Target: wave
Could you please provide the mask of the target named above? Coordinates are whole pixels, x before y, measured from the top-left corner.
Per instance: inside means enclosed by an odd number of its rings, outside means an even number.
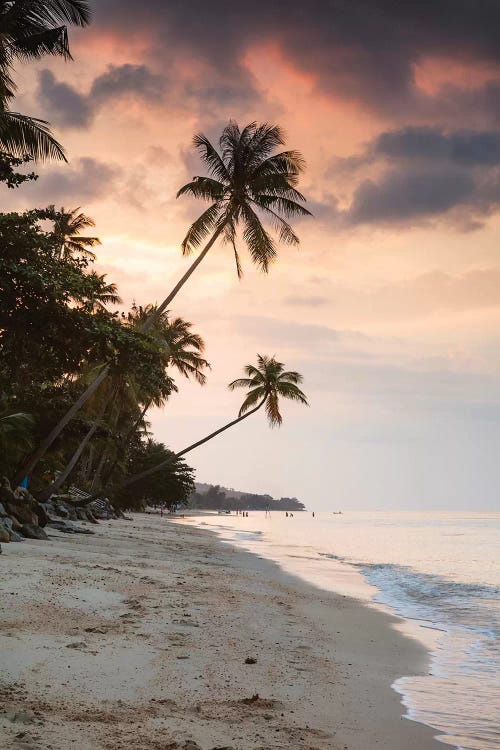
[[[406,677],[397,681],[394,687],[401,693],[410,718],[423,722],[441,731],[441,739],[450,744],[459,745],[462,750],[490,750],[498,745],[499,738],[496,714],[500,695],[500,586],[459,582],[437,575],[421,573],[403,565],[380,563],[354,563],[337,555],[322,553],[322,557],[338,560],[357,567],[378,592],[373,599],[388,606],[402,617],[426,623],[440,632],[438,643],[433,653],[429,675],[421,677]]]

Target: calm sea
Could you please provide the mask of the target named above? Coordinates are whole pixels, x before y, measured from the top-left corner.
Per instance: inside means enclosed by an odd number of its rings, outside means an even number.
[[[368,599],[378,606],[387,607],[412,623],[412,632],[421,637],[432,651],[431,674],[423,677],[402,677],[393,687],[402,694],[408,716],[436,728],[442,741],[465,750],[499,750],[500,739],[500,513],[361,513],[347,512],[341,515],[329,513],[295,513],[293,518],[286,518],[284,513],[273,513],[266,519],[264,513],[250,512],[249,519],[238,516],[204,516],[195,523],[210,526],[225,539],[277,562],[285,569],[320,587]]]

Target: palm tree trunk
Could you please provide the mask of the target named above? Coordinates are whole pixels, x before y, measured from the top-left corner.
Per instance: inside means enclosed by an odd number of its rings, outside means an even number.
[[[57,491],[66,480],[73,470],[80,458],[86,446],[92,438],[96,431],[110,404],[112,405],[117,395],[118,387],[115,387],[103,402],[91,426],[77,448],[72,457],[64,469],[58,477],[52,484],[44,495],[48,493],[49,496]]]
[[[96,391],[107,376],[109,372],[110,366],[106,365],[100,373],[79,398],[66,413],[42,442],[15,478],[16,484],[20,482],[25,476],[29,476],[40,460],[60,434],[65,427]]]
[[[98,419],[92,425],[79,445],[65,468],[53,483],[47,491],[49,495],[57,492],[73,470],[80,458],[85,448],[93,436],[98,426]]]
[[[29,476],[38,463],[72,418],[84,405],[97,389],[106,377],[111,367],[108,363],[99,375],[67,412],[44,440],[29,460],[15,478],[15,482],[19,483],[25,476]],[[181,279],[157,309],[145,322],[139,330],[144,333],[151,328],[193,273],[206,255],[222,232],[225,225],[221,225],[216,230],[204,248]]]
[[[147,319],[140,329],[141,332],[146,332],[151,328],[160,317],[165,310],[205,257],[224,229],[224,223],[217,228],[211,238],[180,280],[174,287],[170,293],[161,304]]]
[[[102,471],[104,467],[106,459],[108,455],[108,447],[106,444],[105,446],[95,472],[92,480],[90,489],[92,490],[99,479]]]
[[[122,446],[125,452],[128,445],[128,443],[132,435],[138,426],[144,419],[146,413],[151,406],[151,402],[148,402],[142,411],[139,417],[133,424],[129,429],[125,435],[122,442]],[[119,456],[117,455],[114,460],[103,479],[103,490],[106,488],[111,479],[114,472],[116,466],[119,460]]]
[[[87,460],[83,469],[82,470],[82,478],[85,484],[87,483],[93,466],[94,454],[94,446],[90,443],[88,453]]]
[[[266,398],[264,398],[256,407],[245,414],[233,420],[217,430],[213,432],[179,452],[174,454],[174,458],[179,458],[217,436],[231,427],[239,423],[256,412],[264,405]],[[170,458],[142,472],[131,477],[122,484],[122,489],[168,466],[171,462],[173,458]]]

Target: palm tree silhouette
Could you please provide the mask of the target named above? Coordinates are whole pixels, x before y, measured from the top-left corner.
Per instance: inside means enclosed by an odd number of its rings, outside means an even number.
[[[157,317],[155,305],[134,306],[127,319],[142,331],[144,323],[155,314],[155,325],[149,332],[153,334],[166,345],[168,354],[168,365],[173,367],[186,378],[194,377],[200,385],[204,385],[206,381],[206,376],[203,369],[211,369],[208,361],[202,357],[205,347],[202,337],[191,330],[193,324],[179,317],[169,318],[169,311],[164,311]]]
[[[101,244],[100,238],[91,236],[82,236],[80,233],[90,227],[95,227],[95,223],[93,219],[80,211],[80,207],[70,210],[68,210],[63,207],[56,213],[54,205],[48,208],[54,212],[54,233],[60,237],[61,241],[61,258],[65,259],[79,256],[88,258],[94,260],[96,255],[89,249]]]
[[[55,159],[66,160],[63,148],[53,136],[46,121],[11,111],[8,103],[15,95],[16,87],[12,76],[14,63],[19,60],[38,60],[47,54],[71,59],[66,24],[85,26],[90,22],[89,3],[84,0],[0,0],[0,149],[22,159],[27,153],[36,160]]]
[[[246,365],[244,371],[247,376],[233,381],[227,386],[231,391],[241,387],[249,389],[236,418],[222,427],[178,452],[174,454],[177,459],[181,457],[239,423],[265,406],[268,422],[271,427],[281,426],[283,420],[279,406],[279,398],[284,398],[308,405],[307,397],[298,386],[302,383],[302,375],[295,371],[285,371],[283,363],[279,362],[273,357],[258,355],[257,360],[257,366],[251,365]],[[169,465],[170,459],[129,478],[122,486],[126,487]]]
[[[290,245],[299,245],[299,239],[286,219],[312,215],[303,205],[306,199],[296,188],[300,174],[306,165],[302,156],[297,150],[274,152],[285,143],[284,131],[277,125],[250,123],[241,130],[235,121],[230,121],[223,130],[219,140],[220,154],[204,134],[195,135],[193,142],[206,166],[210,176],[196,176],[178,191],[177,196],[189,195],[210,202],[209,206],[191,225],[182,243],[183,254],[188,255],[201,245],[202,241],[211,233],[211,237],[190,267],[158,308],[146,326],[154,325],[154,318],[165,310],[219,238],[232,247],[238,278],[242,277],[242,267],[236,243],[239,228],[253,262],[266,274],[277,255],[276,241],[263,225],[260,216],[265,217],[277,234],[278,241]]]

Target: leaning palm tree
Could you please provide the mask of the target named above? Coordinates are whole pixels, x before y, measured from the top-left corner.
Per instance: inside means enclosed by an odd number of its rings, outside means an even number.
[[[52,135],[47,122],[11,111],[8,103],[15,95],[16,88],[13,78],[13,67],[16,61],[37,60],[48,54],[71,59],[66,24],[85,26],[90,22],[89,3],[84,0],[0,0],[0,149],[13,155],[22,157],[28,154],[36,160],[55,159],[65,159],[64,150]]]
[[[211,203],[193,223],[182,241],[183,255],[190,255],[210,235],[203,249],[180,280],[157,309],[147,325],[153,325],[155,317],[165,310],[219,238],[232,247],[238,278],[242,277],[242,266],[236,243],[239,229],[253,261],[265,274],[277,256],[276,240],[263,225],[261,217],[267,219],[276,233],[279,242],[297,246],[300,241],[287,219],[312,215],[303,205],[307,199],[297,190],[298,179],[305,166],[303,156],[297,150],[275,151],[286,142],[283,130],[276,125],[251,123],[241,130],[235,121],[230,121],[221,134],[218,151],[203,133],[194,136],[193,142],[207,168],[208,176],[196,176],[178,191],[177,196],[189,195]]]
[[[271,427],[281,426],[282,420],[279,403],[280,398],[284,398],[308,405],[306,396],[298,386],[303,380],[301,373],[293,371],[285,371],[283,363],[279,362],[273,357],[258,355],[258,366],[246,365],[244,371],[247,377],[232,381],[228,386],[231,391],[241,387],[249,389],[238,414],[237,418],[173,455],[179,458],[244,420],[264,407]],[[129,478],[124,484],[124,488],[169,465],[170,459]]]
[[[93,219],[80,211],[80,207],[71,210],[67,210],[63,207],[56,213],[54,205],[48,208],[54,212],[54,233],[61,238],[61,258],[65,259],[79,256],[93,260],[95,259],[95,254],[89,249],[101,244],[100,238],[92,236],[82,236],[80,233],[90,227],[95,227],[95,223]]]
[[[207,167],[210,176],[198,176],[179,190],[178,195],[188,194],[209,201],[210,205],[190,227],[182,243],[183,254],[188,254],[198,247],[211,232],[210,238],[193,263],[165,299],[144,322],[141,330],[146,331],[152,328],[219,238],[232,246],[238,277],[243,272],[236,244],[238,228],[242,231],[243,239],[249,250],[252,261],[266,274],[277,255],[276,241],[263,225],[260,217],[266,217],[276,231],[278,240],[290,245],[298,245],[299,240],[286,218],[310,216],[310,212],[303,206],[305,198],[297,189],[298,179],[305,166],[301,153],[293,150],[275,152],[285,141],[282,128],[265,123],[261,125],[252,122],[241,130],[235,122],[230,121],[223,131],[219,140],[220,154],[203,133],[194,136],[194,143]],[[93,394],[108,375],[110,366],[103,369],[41,443],[24,468],[24,474],[30,474],[41,458],[73,417]]]

